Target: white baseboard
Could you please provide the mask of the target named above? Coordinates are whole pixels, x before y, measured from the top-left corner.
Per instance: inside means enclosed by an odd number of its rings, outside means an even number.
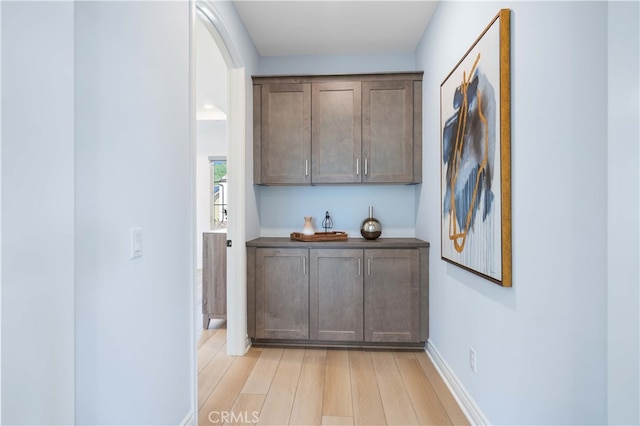
[[[190,411],[183,420],[180,424],[179,426],[195,426],[196,424],[193,411]]]
[[[426,351],[445,383],[460,406],[464,414],[472,425],[491,425],[471,396],[450,368],[431,341],[428,340]]]

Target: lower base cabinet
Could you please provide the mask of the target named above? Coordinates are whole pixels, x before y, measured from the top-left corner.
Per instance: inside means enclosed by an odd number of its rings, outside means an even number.
[[[365,325],[365,340],[372,342],[414,342],[420,340],[419,335],[420,304],[419,293],[419,254],[418,249],[374,249],[365,251],[365,259],[367,266],[367,271],[365,283],[364,311]]]
[[[308,260],[308,249],[291,249],[263,248],[256,251],[256,281],[255,289],[256,337],[268,339],[309,339],[309,307],[308,298],[309,294],[307,266]]]
[[[330,244],[317,248],[319,243],[303,243],[274,238],[261,238],[247,243],[248,283],[248,332],[254,342],[365,346],[387,345],[410,346],[424,346],[428,336],[428,242],[414,239],[381,239],[374,243],[357,240]]]
[[[310,308],[310,338],[314,340],[343,341],[353,342],[363,340],[364,320],[362,262],[363,264],[363,249],[310,249],[310,296],[309,300]]]

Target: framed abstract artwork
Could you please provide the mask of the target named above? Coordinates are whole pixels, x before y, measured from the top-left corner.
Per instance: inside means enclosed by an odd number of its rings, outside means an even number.
[[[441,258],[502,286],[512,287],[511,256],[511,179],[510,126],[510,9],[502,9],[480,35],[445,79],[440,87],[441,139]]]

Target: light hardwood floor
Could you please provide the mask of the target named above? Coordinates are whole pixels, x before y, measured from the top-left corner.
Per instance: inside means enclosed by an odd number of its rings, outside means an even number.
[[[344,349],[253,348],[243,357],[226,356],[226,328],[222,322],[212,322],[212,326],[201,335],[197,350],[199,407],[198,425],[225,424],[297,425],[469,425],[467,420],[426,354],[422,351],[391,351]]]

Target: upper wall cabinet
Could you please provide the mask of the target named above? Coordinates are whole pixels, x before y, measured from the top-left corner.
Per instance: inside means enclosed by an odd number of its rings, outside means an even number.
[[[330,76],[254,77],[254,184],[279,185],[366,183],[412,184],[422,182],[422,73],[399,73],[393,74],[340,75]]]
[[[280,184],[305,184],[310,183],[311,115],[311,85],[307,83],[294,83],[290,84],[264,84],[261,88],[261,111],[262,115],[261,156],[262,179],[265,183]]]
[[[325,83],[312,83],[312,183],[352,183],[361,181],[359,171],[362,145],[361,130],[361,82],[329,82]]]
[[[421,147],[421,140],[416,141],[414,137],[414,83],[410,81],[374,81],[362,83],[363,95],[362,103],[363,111],[362,127],[363,139],[363,155],[364,163],[363,182],[388,183],[413,183],[420,182],[421,172],[421,167],[416,171],[414,166],[421,164],[421,148],[416,152],[416,147]],[[417,180],[413,174],[418,174]]]

